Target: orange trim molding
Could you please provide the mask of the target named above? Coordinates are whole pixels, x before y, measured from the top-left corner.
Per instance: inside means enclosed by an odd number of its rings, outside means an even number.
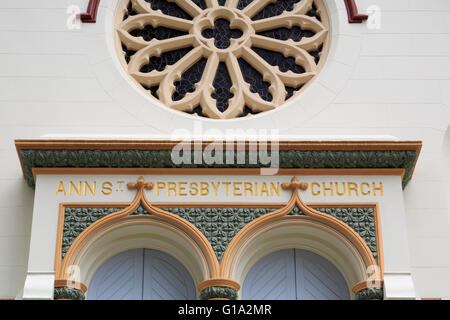
[[[203,149],[209,146],[213,141],[199,141],[187,142],[163,140],[150,140],[146,141],[126,140],[51,140],[16,140],[16,147],[24,177],[29,185],[34,187],[36,171],[46,168],[42,173],[50,173],[52,169],[65,169],[67,173],[76,168],[86,168],[95,172],[107,172],[113,167],[121,172],[131,174],[139,169],[143,169],[140,175],[153,166],[168,168],[178,167],[171,162],[170,157],[161,162],[150,161],[146,164],[146,168],[141,168],[142,164],[136,154],[143,153],[141,157],[152,151],[168,152],[176,146],[185,145],[192,150]],[[364,170],[372,169],[383,170],[395,169],[404,170],[402,174],[403,186],[411,179],[422,145],[421,141],[285,141],[277,142],[273,150],[279,150],[281,168],[288,169],[296,157],[288,151],[294,151],[304,155],[309,162],[302,167],[302,161],[295,164],[300,169],[317,168],[311,170],[311,174],[319,174],[326,169],[335,169],[352,170],[356,174],[363,174]],[[231,147],[238,151],[247,150],[255,143],[243,140],[228,144],[224,141],[222,147],[226,151]],[[116,153],[123,151],[133,151],[120,157],[105,163],[102,152],[109,153]],[[216,166],[233,170],[231,165],[218,165]],[[336,160],[339,164],[333,165],[334,155]],[[95,165],[95,161],[100,161],[101,157],[101,164]],[[364,152],[380,154],[369,154],[365,157]],[[86,152],[90,155],[79,156]],[[307,156],[308,152],[312,153],[312,157]],[[298,175],[301,173],[293,173],[289,175]],[[52,153],[61,152],[57,155]],[[213,143],[217,147],[217,142]],[[397,157],[395,153],[400,153]]]
[[[236,282],[232,280],[226,279],[209,279],[211,280],[206,280],[200,283],[197,287],[198,291],[201,292],[207,288],[212,287],[225,287],[230,288],[236,291],[236,292],[240,290],[240,285]]]
[[[54,288],[63,287],[67,287],[76,289],[80,290],[84,293],[88,292],[87,291],[87,286],[80,282],[76,282],[68,280],[55,280]]]
[[[215,175],[239,176],[246,175],[260,175],[262,170],[253,168],[163,168],[46,168],[36,167],[32,169],[33,177],[36,182],[36,175],[123,175],[208,175],[206,176]],[[319,169],[315,168],[307,169],[282,169],[277,170],[276,175],[302,176],[321,175],[353,175],[357,176],[374,175],[397,175],[404,179],[405,169],[401,168],[391,168],[343,169]]]
[[[363,281],[358,283],[352,287],[352,292],[355,294],[363,290],[371,288],[383,288],[384,283],[383,280],[379,280],[377,286],[373,286],[370,281]]]
[[[180,140],[134,140],[94,139],[87,140],[79,139],[16,139],[15,144],[18,151],[23,149],[46,150],[148,150],[171,150],[177,145],[182,144],[186,144],[194,148],[199,142],[184,142]],[[371,151],[401,150],[420,151],[422,145],[422,141],[378,141],[374,140],[366,141],[339,141],[333,140],[309,141],[282,140],[278,142],[279,146],[279,150],[309,151],[350,151],[354,150]],[[247,151],[251,143],[247,141],[239,141],[233,143],[234,149],[243,144]],[[218,143],[217,141],[205,140],[200,143],[203,149],[212,143]],[[221,146],[228,146],[227,142],[223,142]],[[270,146],[271,142],[266,142]]]

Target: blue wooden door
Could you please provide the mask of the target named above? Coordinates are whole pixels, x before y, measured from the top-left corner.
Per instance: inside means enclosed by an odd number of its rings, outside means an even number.
[[[244,282],[242,290],[242,298],[252,300],[344,300],[350,298],[348,287],[344,278],[334,265],[324,258],[314,253],[305,250],[293,249],[289,249],[273,253],[263,258],[254,265],[248,274]]]
[[[89,286],[87,296],[89,300],[142,300],[143,264],[143,249],[135,249],[118,254],[107,261],[97,270]]]
[[[194,283],[189,273],[186,269],[178,260],[167,254],[156,250],[142,249],[135,249],[118,254],[103,264],[96,272],[89,286],[87,297],[90,300],[191,300],[196,299],[196,291]]]
[[[160,251],[145,249],[144,252],[144,266],[143,299],[146,300],[196,300],[196,291],[194,283],[190,275],[184,266],[177,260],[171,256]]]

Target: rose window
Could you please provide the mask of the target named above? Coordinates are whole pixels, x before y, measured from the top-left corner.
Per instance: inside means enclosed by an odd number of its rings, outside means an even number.
[[[128,73],[149,95],[169,108],[198,116],[217,119],[228,119],[252,115],[277,108],[296,95],[316,76],[323,62],[328,43],[328,18],[322,0],[121,0],[116,15],[117,45],[123,65]]]

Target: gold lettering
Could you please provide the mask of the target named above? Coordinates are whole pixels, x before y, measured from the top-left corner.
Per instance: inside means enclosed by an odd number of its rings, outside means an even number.
[[[167,185],[167,196],[170,196],[170,191],[173,191],[175,197],[176,196],[177,196],[176,186],[177,187],[175,182],[168,182]]]
[[[214,195],[217,196],[218,194],[218,189],[220,185],[220,182],[217,183],[217,185],[213,182],[210,183],[212,184],[214,191]]]
[[[56,190],[55,195],[56,197],[61,191],[65,197],[66,195],[66,193],[63,181],[60,181]]]
[[[373,192],[373,196],[376,196],[377,195],[376,191],[380,191],[380,196],[383,196],[383,183],[381,182],[379,182],[379,186],[378,189],[375,185],[375,182],[372,182]]]
[[[84,181],[83,188],[83,195],[86,196],[87,190],[88,188],[89,190],[93,196],[95,196],[96,190],[96,181],[93,182],[92,187],[91,189],[91,187],[87,181]]]
[[[339,196],[344,196],[346,193],[346,187],[344,182],[342,182],[342,185],[343,189],[341,193],[339,190],[339,186],[338,188],[339,183],[337,182],[335,182],[336,195],[337,194]]]
[[[266,196],[269,196],[269,193],[268,188],[266,182],[264,182],[262,183],[261,192],[261,197],[265,192]]]
[[[314,187],[319,187],[320,189],[320,184],[316,182],[312,182],[310,187],[311,193],[314,196],[319,196],[321,192],[319,191],[321,190],[316,191],[315,192]]]
[[[209,184],[206,182],[200,182],[200,194],[201,196],[205,196],[209,195]]]
[[[348,187],[348,195],[351,196],[351,191],[354,191],[356,196],[359,196],[357,185],[357,184],[353,182],[349,182],[347,183]]]
[[[189,185],[190,190],[189,193],[191,196],[195,196],[198,195],[199,192],[198,187],[198,183],[196,182],[191,182]],[[192,191],[194,190],[195,192]]]
[[[276,183],[276,187],[275,185],[272,181],[270,184],[270,192],[271,196],[273,196],[275,191],[277,196],[280,196],[280,183],[278,182]]]
[[[81,192],[82,190],[81,185],[81,181],[79,181],[78,188],[75,185],[71,180],[69,183],[69,196],[73,195],[72,194],[72,190],[76,190],[74,191],[80,196],[81,196]]]
[[[237,185],[241,185],[243,183],[241,182],[233,182],[233,196],[242,196],[242,193],[237,193],[241,191],[240,186],[238,189]]]
[[[230,186],[231,182],[222,182],[222,185],[223,183],[226,187],[226,196],[230,195],[229,194],[229,184]]]
[[[187,193],[182,193],[185,191],[186,187],[181,185],[187,185],[187,182],[178,182],[178,192],[179,196],[187,196]]]
[[[122,183],[123,185],[124,181],[117,181],[118,185],[118,190],[121,190],[122,188]]]
[[[249,191],[250,195],[253,196],[253,186],[251,182],[244,182],[244,196],[247,196],[247,191]]]
[[[166,188],[166,183],[162,182],[157,182],[156,185],[156,195],[159,196],[160,189],[161,190]]]
[[[330,185],[329,189],[326,185],[324,181],[322,184],[323,195],[326,196],[326,191],[330,191],[332,197],[333,195],[334,197],[333,184],[331,182],[329,183]]]
[[[370,195],[370,187],[369,183],[365,182],[363,182],[362,184],[361,182],[360,189],[361,193],[363,196],[367,196]],[[366,189],[367,191],[364,190],[364,186],[365,187],[369,188],[369,190]]]
[[[101,193],[104,195],[110,195],[112,192],[112,188],[113,184],[110,182],[103,182],[101,188],[102,188]]]

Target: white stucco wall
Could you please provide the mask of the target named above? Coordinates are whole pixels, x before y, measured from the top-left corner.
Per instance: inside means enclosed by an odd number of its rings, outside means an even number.
[[[279,128],[282,134],[313,135],[392,135],[401,139],[422,140],[424,145],[413,179],[404,191],[411,265],[418,298],[450,298],[450,255],[447,250],[450,243],[450,202],[447,198],[450,191],[450,132],[446,135],[450,122],[450,2],[446,0],[356,0],[361,12],[375,3],[381,10],[381,29],[369,30],[366,24],[348,24],[344,3],[340,0],[327,0],[332,22],[332,46],[327,63],[319,77],[303,94],[287,106],[252,119],[221,122],[201,119],[204,128]],[[112,46],[112,17],[116,0],[102,0],[97,24],[83,24],[81,30],[68,30],[66,8],[73,3],[85,11],[88,0],[1,0],[0,5],[0,284],[0,298],[14,298],[23,286],[27,264],[34,191],[24,183],[14,145],[14,138],[38,138],[44,134],[91,135],[143,135],[169,133],[177,127],[192,128],[192,119],[157,105],[142,95],[129,81],[116,61]]]

